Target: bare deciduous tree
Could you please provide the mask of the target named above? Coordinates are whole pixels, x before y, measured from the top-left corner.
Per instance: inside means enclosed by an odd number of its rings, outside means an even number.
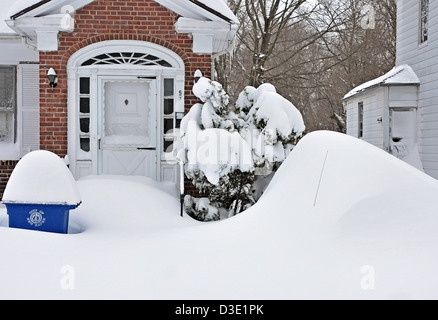
[[[345,131],[345,118],[343,114],[342,97],[355,86],[381,75],[393,67],[395,62],[396,0],[349,0],[337,1],[321,0],[317,1],[293,0],[229,0],[230,6],[240,20],[241,26],[239,30],[234,56],[220,57],[216,62],[216,76],[234,100],[246,85],[258,86],[263,83],[272,83],[282,95],[294,103],[303,114],[308,131],[323,129]]]

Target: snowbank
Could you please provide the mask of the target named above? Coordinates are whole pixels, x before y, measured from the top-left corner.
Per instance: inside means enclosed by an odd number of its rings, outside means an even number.
[[[434,194],[438,194],[438,181],[378,148],[355,138],[341,134],[327,131],[312,133],[304,137],[279,169],[265,193],[264,197],[266,201],[278,204],[279,208],[288,206],[298,212],[307,211],[317,212],[332,221],[336,221],[352,213],[357,214],[361,204],[367,204],[367,210],[371,212],[382,212],[381,219],[396,212],[401,215],[418,214],[435,214],[431,209],[431,204],[438,203]],[[287,202],[284,201],[286,194],[289,194]],[[370,203],[375,203],[376,207],[371,208]],[[292,196],[299,193],[299,197]]]
[[[46,151],[35,151],[28,154],[21,159],[14,170],[9,180],[3,196],[3,202],[10,203],[58,204],[67,205],[78,205],[81,201],[80,194],[75,181],[71,173],[68,169],[63,160],[53,153]]]
[[[266,239],[276,233],[275,240],[271,238],[266,247],[282,247],[284,256],[273,254],[273,261],[283,273],[284,281],[289,284],[290,290],[284,292],[285,296],[297,298],[409,299],[424,299],[438,296],[438,278],[435,271],[438,266],[438,254],[436,247],[438,240],[438,181],[378,148],[355,138],[336,133],[323,131],[309,134],[302,139],[279,169],[259,202],[242,217],[237,217],[247,228],[254,229]],[[375,287],[370,289],[364,285],[368,272],[374,273]]]
[[[199,223],[187,217],[180,219],[178,197],[162,191],[165,187],[146,178],[92,177],[77,182],[83,197],[83,203],[71,218],[72,231],[68,236],[0,228],[0,242],[8,244],[0,247],[2,262],[0,266],[0,298],[77,299],[351,299],[438,299],[438,252],[437,181],[377,148],[352,137],[330,132],[315,132],[304,137],[286,160],[257,204],[247,211],[233,218],[214,223]],[[74,289],[64,288],[66,269],[74,272]],[[6,215],[0,212],[0,225],[5,226]]]

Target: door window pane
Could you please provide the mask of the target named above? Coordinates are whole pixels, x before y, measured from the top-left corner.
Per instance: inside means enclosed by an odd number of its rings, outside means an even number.
[[[174,79],[165,79],[164,82],[164,96],[167,97],[173,97],[174,93]]]
[[[174,127],[173,126],[173,119],[165,119],[164,122],[164,133],[167,134],[172,134],[173,132]]]
[[[88,152],[90,151],[90,139],[88,138],[81,138],[80,141],[80,146],[83,151]]]
[[[173,152],[173,147],[174,143],[173,139],[169,140],[165,140],[164,143],[164,151],[165,153],[169,153]]]
[[[80,78],[80,94],[90,94],[90,78]]]
[[[89,114],[90,112],[90,98],[80,98],[80,112],[84,114]]]
[[[164,114],[167,115],[172,115],[174,111],[174,100],[172,99],[165,99],[164,102]]]
[[[80,129],[81,133],[89,133],[90,131],[90,119],[88,118],[82,118],[84,119],[80,119]]]
[[[90,77],[81,77],[79,83],[80,81],[80,85],[79,112],[79,129],[80,148],[82,151],[89,152],[90,150],[90,91],[91,93],[90,86]]]

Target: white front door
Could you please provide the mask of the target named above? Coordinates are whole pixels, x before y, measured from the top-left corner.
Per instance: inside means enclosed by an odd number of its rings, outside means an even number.
[[[103,96],[100,119],[99,150],[99,173],[114,175],[139,175],[157,179],[157,109],[155,95],[155,80],[107,80],[102,82]]]

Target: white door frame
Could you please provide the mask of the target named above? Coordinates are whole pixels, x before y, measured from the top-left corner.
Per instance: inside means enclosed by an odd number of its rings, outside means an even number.
[[[113,40],[96,43],[81,49],[72,55],[67,63],[68,85],[68,154],[71,171],[76,178],[86,175],[98,175],[98,161],[99,99],[100,95],[99,88],[101,79],[116,77],[125,77],[129,79],[140,77],[156,77],[157,93],[156,99],[158,124],[157,129],[158,134],[157,149],[158,156],[157,167],[157,179],[160,180],[160,166],[162,154],[162,145],[161,141],[162,124],[161,117],[163,113],[163,83],[165,78],[175,78],[175,90],[180,98],[176,102],[175,110],[184,112],[184,99],[185,69],[184,62],[178,54],[164,47],[149,42],[129,40]],[[99,55],[113,52],[132,52],[147,53],[166,60],[172,67],[121,64],[107,65],[97,65],[81,66],[84,62]],[[80,148],[79,135],[80,131],[79,126],[79,80],[82,76],[90,79],[90,151],[84,155]]]
[[[416,138],[414,142],[415,143],[417,143],[417,139],[418,135],[416,134],[418,129],[417,126],[418,126],[417,121],[417,108],[415,107],[390,107],[389,110],[389,144],[390,142],[389,148],[389,152],[394,155],[394,153],[392,149],[393,147],[393,139],[398,137],[394,137],[393,129],[394,123],[393,116],[394,112],[412,112],[413,114],[413,118],[415,122],[412,124],[415,126],[415,130]]]

